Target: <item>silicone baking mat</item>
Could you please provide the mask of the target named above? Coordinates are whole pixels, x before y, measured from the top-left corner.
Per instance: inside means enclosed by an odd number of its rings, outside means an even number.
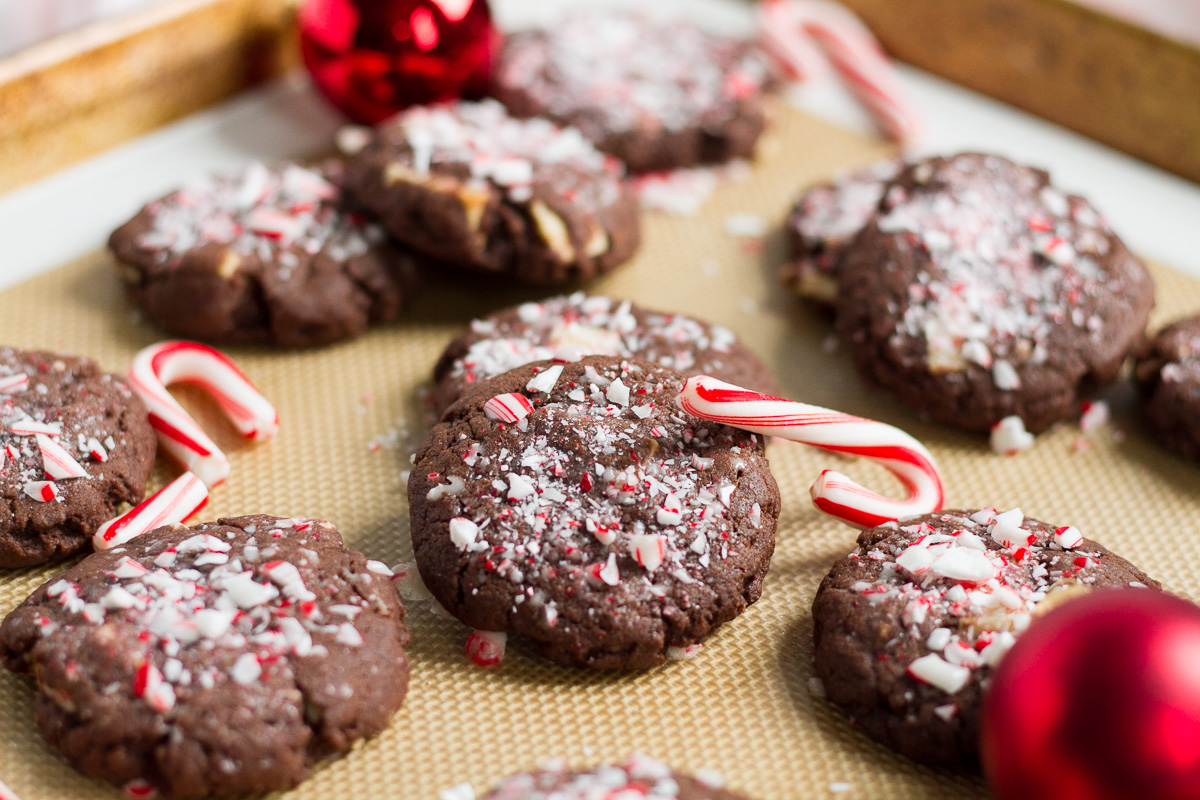
[[[469,780],[482,792],[503,776],[555,757],[586,766],[642,750],[685,770],[706,767],[723,772],[731,786],[758,800],[821,797],[840,790],[849,798],[967,798],[987,795],[981,779],[922,768],[865,739],[830,703],[811,695],[811,597],[831,562],[851,549],[856,531],[819,515],[810,505],[807,488],[831,456],[778,441],[769,456],[784,499],[775,557],[760,602],[717,633],[696,658],[639,674],[605,674],[550,665],[515,638],[499,668],[477,668],[464,656],[465,626],[411,603],[413,678],[409,697],[384,734],[323,767],[288,798],[436,800],[438,790]],[[1078,528],[1137,563],[1178,593],[1200,594],[1200,472],[1155,448],[1139,430],[1128,385],[1109,391],[1115,421],[1086,437],[1071,423],[1040,437],[1031,451],[1010,459],[992,454],[982,439],[929,426],[882,394],[865,393],[844,352],[831,348],[831,322],[778,290],[773,271],[785,255],[780,225],[799,187],[888,154],[886,149],[783,108],[747,178],[724,181],[696,217],[646,216],[644,244],[636,260],[588,289],[718,321],[734,329],[774,368],[787,396],[895,423],[927,442],[946,472],[949,505],[1019,506],[1030,516]],[[232,479],[216,490],[201,519],[252,512],[324,516],[336,523],[349,543],[390,564],[411,559],[403,478],[413,441],[424,429],[415,395],[446,342],[472,317],[537,294],[496,280],[444,275],[431,285],[405,319],[352,342],[312,352],[229,351],[278,407],[283,425],[277,439],[258,447],[242,442],[199,395],[179,393],[233,460]],[[98,254],[0,294],[0,342],[89,354],[110,369],[124,371],[135,351],[163,336],[138,318],[106,254]],[[26,800],[119,797],[120,791],[80,776],[43,743],[34,726],[32,681],[3,672],[0,676],[0,777]],[[1159,320],[1200,307],[1200,283],[1157,268]],[[0,574],[0,611],[5,613],[42,582],[64,568],[59,565]],[[762,247],[726,233],[725,222],[735,212],[761,215],[773,226]],[[876,489],[898,491],[892,478],[871,464],[836,465]],[[158,483],[175,473],[160,465]]]

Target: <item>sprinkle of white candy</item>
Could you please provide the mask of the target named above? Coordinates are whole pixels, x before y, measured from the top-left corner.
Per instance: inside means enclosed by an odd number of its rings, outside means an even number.
[[[913,661],[907,668],[908,673],[919,680],[940,689],[948,694],[953,694],[960,690],[970,679],[971,672],[968,668],[951,664],[935,653],[931,653]]]
[[[769,228],[767,220],[759,215],[748,213],[738,213],[727,216],[724,223],[725,232],[731,236],[745,238],[756,238],[764,236]]]
[[[989,442],[992,450],[1001,454],[1012,455],[1030,448],[1034,442],[1034,436],[1026,430],[1023,420],[1019,416],[1013,415],[1004,418],[999,422],[992,426]]]
[[[472,786],[468,781],[439,791],[439,800],[476,800],[476,795]]]
[[[467,549],[476,539],[479,529],[477,525],[472,521],[463,517],[456,517],[450,520],[449,527],[449,534],[452,542],[461,549]]]

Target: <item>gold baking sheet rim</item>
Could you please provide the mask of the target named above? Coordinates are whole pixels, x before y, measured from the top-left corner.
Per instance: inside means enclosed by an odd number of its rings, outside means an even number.
[[[713,637],[696,658],[641,674],[604,674],[549,665],[516,639],[499,668],[479,669],[464,657],[465,626],[411,603],[413,681],[408,699],[384,734],[323,767],[287,798],[436,800],[438,790],[469,780],[482,792],[501,777],[556,757],[588,766],[642,750],[685,770],[705,767],[723,772],[731,786],[758,800],[830,796],[832,783],[849,783],[848,798],[963,798],[987,796],[981,779],[920,767],[865,739],[835,707],[811,694],[811,599],[830,562],[852,549],[855,531],[823,517],[809,505],[808,486],[831,456],[778,441],[769,456],[784,499],[776,552],[760,602]],[[880,393],[866,393],[842,350],[829,350],[830,322],[777,289],[773,273],[785,250],[779,227],[799,187],[888,154],[883,147],[784,108],[748,177],[724,182],[696,217],[647,214],[644,245],[634,262],[587,288],[720,322],[734,329],[773,367],[787,396],[894,423],[925,441],[946,471],[949,505],[1020,506],[1028,515],[1078,528],[1140,565],[1177,593],[1200,595],[1200,501],[1197,468],[1158,450],[1139,429],[1129,385],[1111,388],[1114,421],[1085,438],[1076,424],[1063,424],[1017,458],[993,455],[981,439],[927,425]],[[353,342],[305,353],[236,348],[229,351],[279,409],[283,427],[277,439],[258,447],[240,440],[199,395],[179,393],[232,459],[232,477],[216,491],[200,519],[243,513],[323,516],[335,522],[349,543],[390,564],[411,559],[402,471],[423,423],[414,396],[446,343],[471,317],[536,295],[498,280],[442,276],[431,284],[407,317]],[[123,371],[136,350],[161,338],[127,301],[107,254],[100,253],[0,293],[0,343],[89,354],[110,370]],[[31,681],[5,672],[0,677],[0,777],[25,800],[120,797],[120,791],[79,775],[44,744],[35,730]],[[1158,322],[1200,308],[1200,282],[1157,267]],[[63,566],[0,573],[0,614]],[[763,215],[773,226],[762,251],[724,232],[725,218],[740,211]],[[870,486],[896,491],[892,478],[868,463],[834,464]],[[156,483],[173,476],[173,467],[159,464]]]

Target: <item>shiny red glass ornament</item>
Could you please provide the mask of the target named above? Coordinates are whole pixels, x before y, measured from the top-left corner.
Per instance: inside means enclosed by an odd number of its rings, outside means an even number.
[[[1200,797],[1200,607],[1175,597],[1145,589],[1100,590],[1067,603],[1034,622],[998,666],[985,699],[981,724],[982,759],[988,780],[999,800],[1195,800]]]
[[[411,105],[468,97],[481,97],[486,94],[499,41],[486,0],[307,0],[299,16],[303,58],[318,87],[330,101],[354,120],[372,125]]]

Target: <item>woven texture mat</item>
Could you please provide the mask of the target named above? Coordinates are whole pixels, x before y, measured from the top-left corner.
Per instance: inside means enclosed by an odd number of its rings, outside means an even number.
[[[713,637],[696,658],[641,674],[602,674],[550,665],[517,639],[499,668],[476,668],[463,654],[467,628],[420,605],[411,608],[413,679],[408,699],[384,734],[323,767],[289,798],[436,800],[438,790],[469,779],[481,791],[506,775],[557,756],[581,767],[641,750],[685,770],[706,767],[725,773],[730,785],[759,800],[827,796],[831,783],[849,782],[848,798],[961,798],[987,796],[981,779],[924,769],[867,740],[830,704],[811,695],[811,600],[831,561],[851,550],[856,532],[815,512],[806,490],[830,456],[778,441],[769,456],[784,499],[776,553],[760,602]],[[880,146],[783,109],[748,179],[723,183],[696,217],[647,216],[644,245],[636,260],[588,289],[718,321],[734,329],[771,364],[788,396],[897,424],[926,442],[946,471],[949,505],[1019,506],[1030,516],[1078,528],[1135,562],[1177,592],[1200,596],[1200,472],[1160,451],[1140,432],[1127,384],[1109,390],[1115,421],[1089,436],[1090,449],[1073,447],[1083,434],[1071,423],[1040,437],[1033,449],[1013,459],[994,455],[982,439],[929,426],[882,394],[866,394],[844,352],[825,350],[831,324],[777,289],[773,272],[785,252],[779,225],[799,188],[843,168],[858,166],[888,154]],[[244,443],[199,395],[178,394],[232,458],[232,477],[216,491],[201,519],[244,513],[323,516],[335,522],[349,543],[389,564],[412,559],[402,473],[425,425],[414,397],[445,344],[471,317],[532,296],[529,289],[453,276],[433,283],[404,320],[350,343],[312,352],[230,351],[279,410],[283,426],[277,439],[258,447]],[[0,343],[88,354],[113,371],[124,371],[136,350],[163,337],[137,317],[106,254],[98,254],[0,294]],[[119,797],[119,791],[80,776],[43,743],[34,726],[32,681],[6,673],[0,675],[0,777],[25,799]],[[1158,321],[1200,307],[1200,283],[1158,268]],[[0,613],[5,613],[62,566],[0,574]],[[724,232],[725,218],[740,211],[761,214],[774,226],[762,253]],[[834,464],[882,491],[899,491],[897,482],[871,464]],[[160,464],[156,484],[175,474]]]

